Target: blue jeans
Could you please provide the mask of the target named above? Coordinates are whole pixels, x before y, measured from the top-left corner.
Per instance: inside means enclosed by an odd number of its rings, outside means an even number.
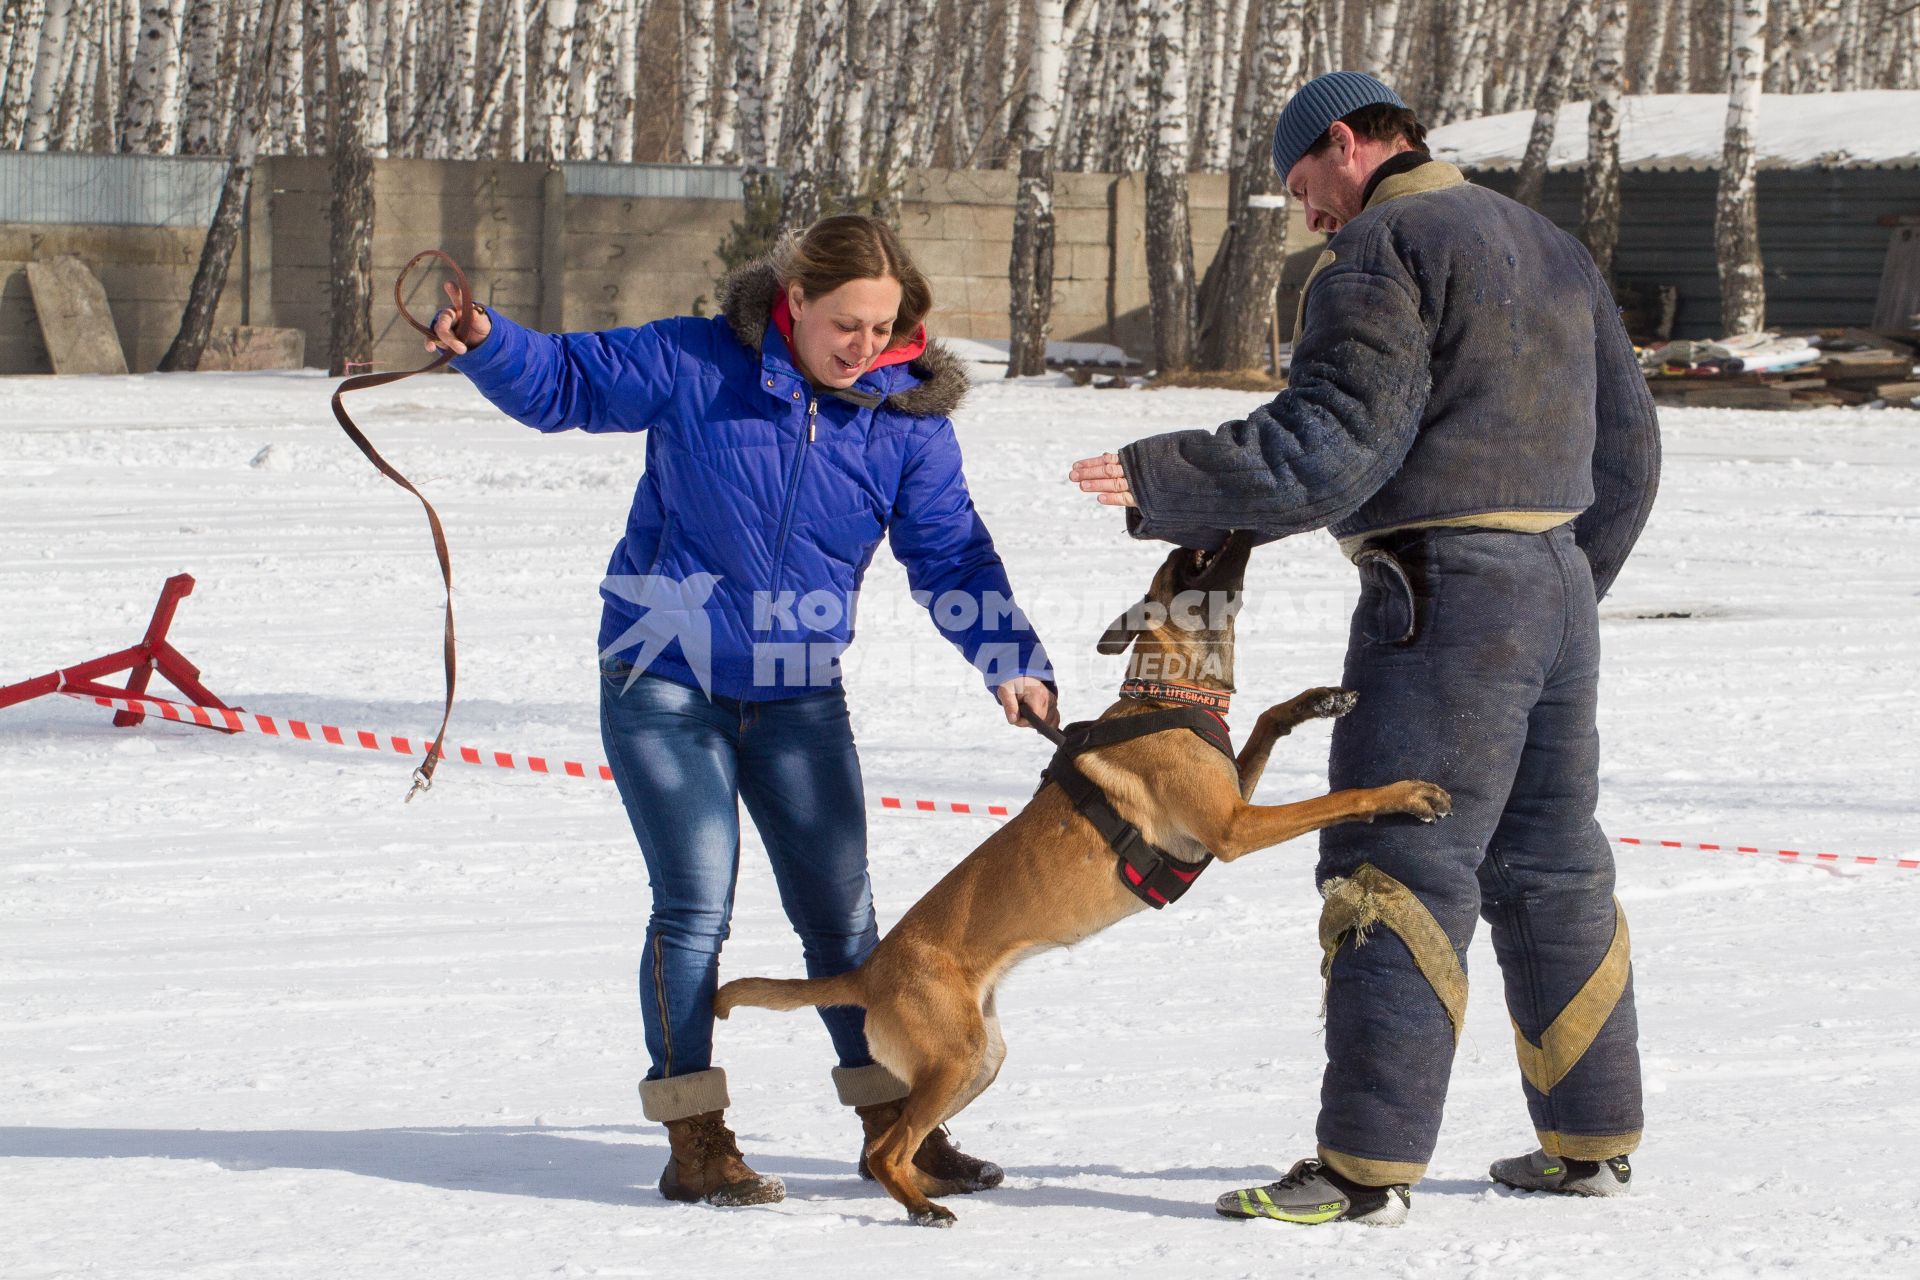
[[[729,931],[740,852],[739,801],[744,802],[766,847],[784,909],[800,938],[808,976],[829,976],[855,969],[879,941],[866,860],[866,815],[860,770],[844,695],[838,687],[785,700],[737,701],[646,674],[630,681],[630,663],[612,658],[601,660],[601,730],[612,772],[641,848],[653,895],[638,990],[653,1080],[709,1069],[719,954]],[[842,1067],[870,1064],[862,1008],[836,1007],[820,1010]]]

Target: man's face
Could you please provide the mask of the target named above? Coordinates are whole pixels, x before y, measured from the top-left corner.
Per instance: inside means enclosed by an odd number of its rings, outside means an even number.
[[[1318,152],[1303,156],[1288,172],[1285,179],[1289,194],[1305,208],[1309,227],[1316,232],[1335,233],[1362,211],[1366,183],[1381,162],[1396,151],[1406,149],[1406,144],[1396,139],[1392,144],[1357,137],[1346,123],[1337,121],[1329,128],[1330,144]]]

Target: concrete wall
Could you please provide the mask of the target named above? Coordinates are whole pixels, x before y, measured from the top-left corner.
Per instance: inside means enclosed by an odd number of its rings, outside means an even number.
[[[742,212],[736,201],[568,194],[562,173],[529,163],[387,160],[376,162],[374,244],[376,369],[405,368],[424,362],[420,341],[390,305],[390,283],[414,252],[440,246],[463,265],[480,300],[536,328],[581,330],[638,324],[669,315],[715,311],[718,247]],[[49,371],[25,284],[24,263],[47,253],[78,252],[103,280],[132,370],[151,371],[174,335],[204,235],[194,228],[0,226],[0,374]],[[218,322],[298,327],[306,333],[308,364],[327,364],[329,161],[315,157],[262,160]],[[901,206],[902,235],[936,292],[933,332],[956,337],[1006,338],[1015,177],[1010,171],[927,171],[909,174]],[[1065,173],[1056,177],[1055,339],[1115,342],[1137,355],[1150,350],[1142,177]],[[1227,178],[1196,174],[1190,186],[1196,272],[1204,274],[1226,225]],[[439,304],[439,272],[422,269],[409,291],[408,305],[423,321]],[[1296,215],[1289,243],[1314,241]]]
[[[47,373],[51,367],[33,307],[25,267],[29,262],[72,253],[82,258],[102,281],[130,369],[143,372],[155,368],[176,335],[198,261],[205,232],[186,228],[27,224],[0,224],[0,373]],[[240,290],[228,289],[216,314],[216,324],[240,324]]]

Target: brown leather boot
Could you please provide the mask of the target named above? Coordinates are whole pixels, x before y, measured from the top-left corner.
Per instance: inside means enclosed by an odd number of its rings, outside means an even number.
[[[719,1110],[665,1123],[672,1152],[658,1184],[661,1193],[666,1199],[728,1207],[778,1202],[784,1198],[784,1184],[777,1176],[758,1174],[745,1163],[735,1138]]]
[[[776,1202],[784,1198],[784,1185],[778,1177],[757,1174],[745,1163],[733,1133],[724,1122],[724,1112],[729,1103],[724,1072],[714,1067],[705,1071],[641,1082],[640,1093],[645,1117],[667,1126],[671,1154],[659,1182],[660,1193],[669,1200],[736,1206]]]
[[[1001,1184],[1004,1178],[1004,1170],[995,1163],[965,1154],[953,1145],[948,1130],[942,1125],[924,1139],[914,1158],[915,1167],[930,1176],[945,1181],[950,1188],[940,1194],[964,1194],[990,1189]],[[864,1127],[864,1140],[857,1170],[862,1178],[874,1181],[865,1152],[875,1139],[888,1130],[900,1116],[904,1104],[898,1100],[855,1107]]]

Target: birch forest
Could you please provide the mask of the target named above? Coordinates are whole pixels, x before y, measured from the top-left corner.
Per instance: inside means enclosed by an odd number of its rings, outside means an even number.
[[[0,28],[0,148],[229,157],[233,167],[172,367],[192,367],[216,297],[254,156],[320,154],[332,157],[336,359],[364,351],[371,160],[378,157],[709,164],[744,168],[749,203],[777,207],[780,228],[856,202],[884,213],[903,173],[914,168],[1009,169],[1020,175],[1010,274],[1011,373],[1043,368],[1053,272],[1051,190],[1056,171],[1145,174],[1155,362],[1160,369],[1249,367],[1259,362],[1285,238],[1284,193],[1265,156],[1273,116],[1304,79],[1337,67],[1371,70],[1394,85],[1429,125],[1513,110],[1537,113],[1520,198],[1536,200],[1558,105],[1592,100],[1583,237],[1605,271],[1618,236],[1618,105],[1623,94],[1686,91],[1727,96],[1727,144],[1719,216],[1726,315],[1756,322],[1763,311],[1753,220],[1752,120],[1760,94],[1920,87],[1920,0],[910,0],[21,0],[6,0]],[[1193,262],[1186,183],[1193,171],[1230,174],[1229,231],[1210,264]]]
[[[1167,145],[1165,108],[1185,117],[1180,142],[1191,171],[1232,172],[1248,124],[1273,113],[1245,95],[1271,89],[1254,71],[1273,38],[1263,10],[1284,9],[1283,37],[1301,41],[1298,77],[1340,67],[1372,70],[1394,84],[1429,124],[1588,97],[1609,21],[1617,26],[1623,92],[1727,92],[1733,33],[1747,7],[1727,0],[1309,0],[734,0],[5,0],[0,46],[0,148],[200,155],[229,153],[256,79],[267,88],[258,143],[262,154],[327,153],[353,103],[364,99],[366,143],[374,156],[711,163],[866,176],[915,167],[1020,168],[1023,153],[1046,150],[1056,171],[1141,172],[1152,149]],[[1920,87],[1920,7],[1912,0],[1775,0],[1764,9],[1762,92]],[[274,24],[271,65],[255,68],[261,22]]]

